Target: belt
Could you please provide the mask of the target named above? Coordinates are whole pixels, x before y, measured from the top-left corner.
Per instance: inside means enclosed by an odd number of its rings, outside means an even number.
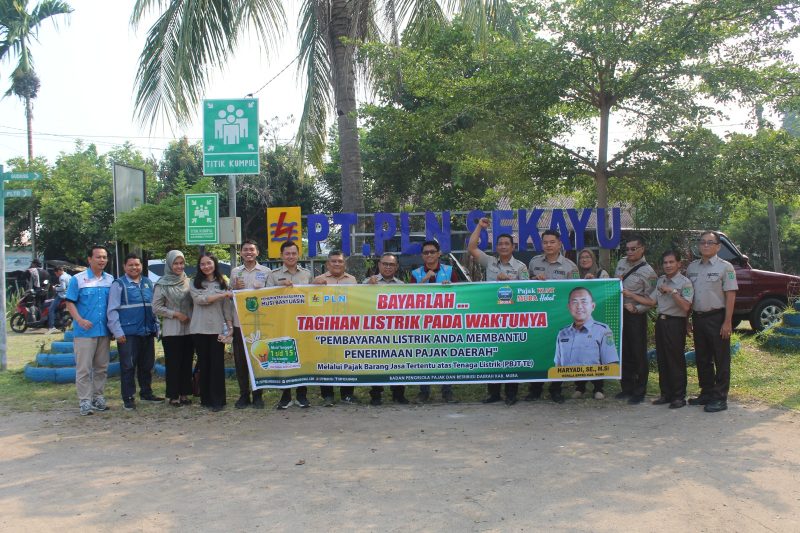
[[[679,316],[673,316],[664,314],[660,314],[658,318],[664,320],[686,320],[687,317]]]
[[[710,316],[726,312],[724,308],[718,308],[720,309],[716,309],[708,311],[701,312],[699,311],[693,311],[693,317],[699,317],[697,318]]]

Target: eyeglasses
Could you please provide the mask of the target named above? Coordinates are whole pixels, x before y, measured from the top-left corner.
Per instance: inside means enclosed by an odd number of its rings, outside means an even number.
[[[702,246],[712,246],[717,245],[720,243],[719,242],[712,240],[698,240],[698,244]]]
[[[397,267],[398,265],[394,263],[382,262],[380,262],[380,265],[386,267]]]
[[[422,255],[432,255],[437,253],[437,250],[423,250],[422,253]]]
[[[636,246],[634,247],[627,247],[625,248],[626,252],[634,252],[641,248],[641,246]]]

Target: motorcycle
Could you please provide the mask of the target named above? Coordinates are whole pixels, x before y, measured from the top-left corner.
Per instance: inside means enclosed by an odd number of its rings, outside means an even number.
[[[34,290],[27,290],[19,300],[16,305],[16,311],[9,319],[11,330],[17,333],[23,333],[29,328],[33,329],[40,328],[49,327],[49,311],[53,298],[46,299],[39,305],[41,299]],[[72,323],[72,318],[66,307],[66,301],[62,300],[57,307],[54,327],[63,331],[69,328]]]

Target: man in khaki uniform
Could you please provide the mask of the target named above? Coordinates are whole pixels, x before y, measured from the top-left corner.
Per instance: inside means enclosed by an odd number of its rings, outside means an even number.
[[[338,285],[357,284],[356,278],[345,271],[346,267],[344,253],[338,249],[330,252],[326,264],[326,272],[314,278],[313,284],[324,285]],[[346,404],[356,404],[360,403],[354,395],[354,386],[342,386],[340,389],[341,400]],[[323,399],[323,404],[328,407],[334,405],[334,388],[331,386],[321,386],[320,388]]]
[[[478,248],[481,230],[488,229],[490,223],[488,218],[481,218],[475,228],[468,241],[467,249],[472,256],[486,271],[486,281],[492,282],[514,280],[529,280],[528,270],[524,263],[513,257],[514,245],[513,237],[509,234],[501,234],[495,238],[495,249],[497,253],[497,257],[490,256]],[[518,383],[506,382],[505,387],[505,404],[512,407],[517,401]],[[488,396],[484,399],[483,403],[494,403],[502,400],[500,395],[501,383],[489,383],[487,387]]]
[[[719,258],[717,254],[720,248],[720,235],[712,231],[706,231],[701,236],[698,243],[701,259],[693,261],[687,269],[687,276],[692,282],[694,289],[694,297],[692,319],[692,329],[695,342],[696,363],[701,395],[688,401],[690,405],[704,405],[705,412],[719,412],[727,409],[727,397],[730,384],[730,339],[736,291],[738,287],[734,268],[730,263]]]
[[[313,275],[308,269],[298,265],[299,255],[299,248],[295,241],[287,241],[282,243],[280,249],[283,265],[277,268],[270,273],[267,282],[267,286],[281,286],[290,287],[296,285],[312,285]],[[301,386],[296,388],[296,403],[302,408],[310,408],[310,403],[307,398],[307,386]],[[291,389],[283,389],[281,398],[277,405],[277,409],[288,409],[292,402]]]
[[[651,304],[657,305],[658,317],[656,321],[655,330],[660,396],[651,403],[655,405],[669,404],[670,409],[680,408],[686,405],[687,374],[686,370],[685,349],[687,317],[693,300],[693,287],[691,281],[680,273],[681,263],[680,256],[677,251],[670,250],[662,254],[662,267],[664,274],[658,280],[655,288],[650,295]]]
[[[363,284],[396,285],[401,285],[405,283],[395,276],[399,268],[399,261],[396,255],[391,252],[385,252],[380,257],[378,261],[378,274],[368,277],[362,281]],[[405,395],[405,385],[394,385],[390,387],[392,397],[394,402],[400,404],[408,404],[409,402]],[[382,404],[382,400],[383,386],[373,386],[370,391],[371,405],[377,406]]]
[[[240,252],[243,264],[231,270],[231,288],[235,290],[258,289],[266,287],[270,269],[257,263],[259,251],[257,244],[252,240],[244,240]],[[245,349],[242,338],[241,327],[238,314],[234,313],[233,351],[236,374],[240,392],[240,396],[235,404],[236,408],[241,409],[251,405],[250,392],[250,378]],[[253,390],[252,395],[252,407],[257,408],[264,408],[263,395],[263,390]]]
[[[649,296],[656,285],[657,277],[655,272],[645,259],[645,243],[642,237],[637,236],[629,239],[625,246],[626,257],[619,261],[614,275],[622,280],[623,292],[623,319],[621,392],[616,395],[616,399],[627,399],[629,404],[640,404],[645,396],[649,372],[649,364],[647,356],[647,341],[648,311],[651,306]]]
[[[545,280],[579,279],[579,272],[576,264],[562,255],[562,243],[560,233],[554,229],[542,231],[541,240],[544,254],[535,256],[528,265],[530,279]],[[552,400],[557,403],[564,403],[564,398],[562,394],[562,382],[552,381],[549,386],[550,395]],[[542,396],[543,382],[534,382],[529,385],[529,394],[523,399],[527,401],[536,401]]]

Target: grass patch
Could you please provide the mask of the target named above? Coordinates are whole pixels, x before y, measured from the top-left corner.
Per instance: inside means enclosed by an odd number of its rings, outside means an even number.
[[[800,410],[800,355],[762,348],[751,332],[739,330],[741,349],[732,359],[731,400],[763,403],[772,406]],[[24,378],[23,371],[25,364],[33,361],[42,344],[47,348],[52,341],[61,339],[61,335],[46,335],[35,333],[16,334],[8,332],[8,370],[0,373],[0,408],[18,411],[44,411],[78,407],[74,384],[33,383]],[[478,402],[486,397],[486,385],[454,385],[455,397],[463,402]],[[120,408],[120,378],[108,379],[105,393],[113,408]],[[238,386],[234,378],[226,381],[229,410],[238,397]],[[658,396],[658,375],[652,361],[647,393]],[[691,396],[698,392],[696,368],[690,364],[688,390]],[[268,408],[274,407],[282,391],[273,389],[265,392],[265,401]],[[164,406],[139,403],[138,411],[150,414],[163,413]],[[619,392],[619,381],[607,379],[605,391],[608,398]],[[154,375],[153,388],[156,395],[165,396],[165,381]],[[313,405],[320,405],[319,386],[309,388],[309,398]],[[368,387],[358,387],[355,394],[365,403],[369,401]],[[417,395],[417,386],[411,386],[406,388],[406,396],[412,401]],[[434,401],[439,401],[439,386],[434,386],[432,390]],[[568,398],[573,390],[572,384],[565,384],[564,393]],[[384,402],[390,405],[392,396],[385,387]],[[527,394],[527,384],[520,384],[520,398]],[[161,356],[161,344],[157,343],[157,357]],[[198,408],[189,412],[201,413]],[[594,402],[589,399],[580,401]]]

